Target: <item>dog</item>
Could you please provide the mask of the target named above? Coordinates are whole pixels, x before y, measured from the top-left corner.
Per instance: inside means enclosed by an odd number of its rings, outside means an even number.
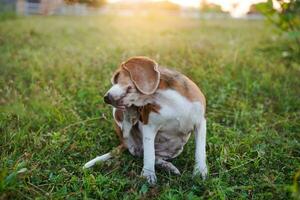
[[[114,150],[101,156],[99,156],[85,164],[83,168],[89,168],[99,161],[104,161],[113,157],[116,152],[121,152],[126,149],[134,156],[143,156],[143,165],[142,176],[145,177],[150,184],[155,184],[157,180],[155,172],[155,165],[166,169],[176,174],[180,174],[180,172],[169,160],[179,156],[193,131],[195,135],[195,158],[194,175],[200,174],[204,180],[207,177],[208,171],[206,163],[206,120],[205,116],[206,102],[205,97],[195,83],[181,73],[160,66],[153,60],[147,57],[133,57],[122,63],[113,75],[111,80],[112,86],[107,92],[104,97],[104,102],[113,106],[113,113],[116,132],[122,144]]]

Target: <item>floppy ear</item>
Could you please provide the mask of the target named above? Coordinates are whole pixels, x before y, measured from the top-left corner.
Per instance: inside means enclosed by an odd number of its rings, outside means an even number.
[[[130,59],[123,64],[122,65],[123,69],[124,69],[129,72],[131,80],[132,80],[136,87],[140,92],[144,94],[149,95],[154,93],[158,87],[160,79],[160,73],[158,70],[158,64],[154,61],[148,58],[144,57],[135,57]]]

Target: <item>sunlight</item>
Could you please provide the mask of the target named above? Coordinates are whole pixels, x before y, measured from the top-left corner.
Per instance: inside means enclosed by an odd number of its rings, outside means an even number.
[[[197,8],[199,7],[205,3],[210,3],[215,4],[221,6],[222,11],[228,12],[234,17],[241,17],[245,15],[250,9],[251,5],[263,2],[265,2],[268,0],[169,0],[169,1],[177,4],[183,7],[192,7]],[[108,1],[112,3],[119,2],[127,2],[134,3],[152,1],[164,1],[162,0],[110,0]],[[273,4],[275,9],[280,9],[280,7],[279,3],[275,0],[273,0]]]
[[[201,0],[169,0],[172,2],[182,6],[191,7],[199,7],[200,5]]]

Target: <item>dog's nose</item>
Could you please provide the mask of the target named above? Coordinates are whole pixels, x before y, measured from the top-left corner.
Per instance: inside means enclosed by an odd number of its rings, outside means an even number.
[[[108,104],[111,104],[112,102],[112,97],[109,93],[105,95],[104,98],[104,102]]]

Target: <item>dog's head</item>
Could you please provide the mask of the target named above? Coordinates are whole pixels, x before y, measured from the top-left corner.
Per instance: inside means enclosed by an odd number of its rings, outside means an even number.
[[[124,62],[123,62],[113,75],[111,81],[113,85],[104,96],[104,101],[109,104],[113,105],[115,107],[120,109],[124,109],[131,106],[131,105],[142,106],[145,98],[154,93],[157,89],[159,84],[160,78],[160,73],[158,70],[158,64],[154,61],[146,57],[134,57]]]

